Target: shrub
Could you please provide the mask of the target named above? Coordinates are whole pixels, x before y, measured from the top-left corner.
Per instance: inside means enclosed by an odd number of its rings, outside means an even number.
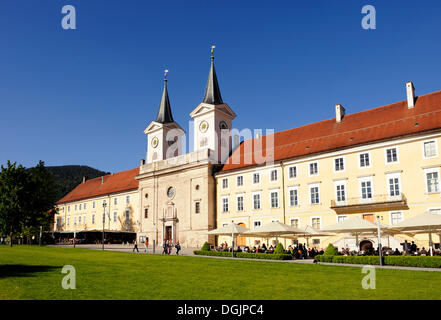
[[[208,242],[205,242],[201,249],[201,251],[210,251],[210,246]]]
[[[235,252],[233,257],[242,258],[257,259],[280,260],[292,260],[292,256],[288,254],[275,254],[255,253]],[[232,257],[232,253],[230,252],[216,251],[206,251],[198,250],[193,252],[196,255],[215,256],[228,257]]]
[[[418,267],[433,268],[441,268],[441,257],[419,256],[385,256],[383,265],[396,266]],[[314,257],[320,262],[344,263],[349,264],[372,265],[379,265],[379,256],[341,256],[321,255]]]
[[[334,256],[338,254],[338,252],[337,248],[335,248],[330,242],[327,248],[324,253],[324,255],[333,256]]]
[[[285,254],[285,251],[283,246],[282,243],[278,243],[274,251],[274,254]]]

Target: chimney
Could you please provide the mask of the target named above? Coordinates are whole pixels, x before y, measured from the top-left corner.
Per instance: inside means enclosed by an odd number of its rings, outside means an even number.
[[[339,123],[341,122],[345,114],[345,109],[342,105],[338,104],[335,105],[336,118],[336,122]]]
[[[412,109],[415,105],[415,88],[411,80],[410,82],[406,82],[406,89],[407,97],[408,109]]]
[[[104,176],[100,177],[102,178],[101,181],[102,179],[101,183],[104,184]]]
[[[83,175],[83,182],[81,183],[85,183],[86,179],[85,175],[84,177]]]

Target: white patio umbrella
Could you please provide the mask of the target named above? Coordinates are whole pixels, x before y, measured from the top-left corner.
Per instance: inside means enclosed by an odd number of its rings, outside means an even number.
[[[332,236],[332,234],[325,232],[321,231],[323,230],[318,230],[308,225],[304,228],[301,229],[305,232],[304,233],[297,235],[300,237],[306,238],[307,244],[308,249],[309,247],[309,239],[313,237],[323,237]]]
[[[247,228],[234,223],[232,223],[225,226],[212,230],[207,233],[210,235],[231,235],[232,237],[232,254],[234,258],[234,235],[237,234],[242,234],[246,233],[249,229]]]
[[[428,212],[423,213],[423,214],[410,218],[390,227],[389,230],[396,230],[405,233],[405,232],[416,233],[428,233],[429,237],[429,247],[431,256],[433,256],[433,252],[432,233],[441,233],[441,222],[441,215]],[[441,234],[440,235],[441,240]]]
[[[300,234],[304,233],[304,230],[287,225],[277,221],[275,221],[268,224],[257,227],[255,229],[249,230],[243,234],[244,236],[259,237],[266,238],[267,240],[272,237],[276,237],[276,239],[279,237],[291,237]]]
[[[343,233],[348,233],[354,235],[356,239],[356,244],[358,248],[359,243],[358,239],[361,234],[367,234],[377,233],[378,229],[377,225],[371,222],[364,219],[358,217],[354,217],[341,221],[336,224],[321,229],[322,232]],[[380,228],[385,230],[388,228],[384,225],[380,225]]]

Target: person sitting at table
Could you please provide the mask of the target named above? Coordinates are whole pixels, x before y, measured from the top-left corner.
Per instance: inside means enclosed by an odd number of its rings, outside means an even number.
[[[264,242],[262,245],[262,249],[264,253],[267,249],[266,245],[265,244]]]
[[[401,254],[398,249],[397,247],[393,253],[393,255],[401,255]]]
[[[427,254],[427,252],[425,248],[424,247],[420,250],[419,254],[422,256],[426,256]]]

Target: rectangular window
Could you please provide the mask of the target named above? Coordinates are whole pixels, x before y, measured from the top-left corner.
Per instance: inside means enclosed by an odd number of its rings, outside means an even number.
[[[222,178],[222,188],[224,189],[228,188],[228,178],[224,178],[223,180]]]
[[[315,229],[320,229],[321,225],[321,223],[320,218],[311,218],[311,226]]]
[[[84,203],[83,208],[84,206],[84,210],[86,210],[86,203]]]
[[[148,208],[145,208],[144,213],[144,218],[147,219],[148,217]]]
[[[400,195],[399,178],[397,177],[393,177],[388,179],[389,185],[389,194],[391,197],[398,196]]]
[[[297,167],[295,166],[291,166],[293,167],[289,167],[289,178],[292,179],[297,177]]]
[[[77,205],[75,205],[75,211],[77,211]]]
[[[432,172],[430,172],[426,173],[427,189],[428,193],[435,193],[439,192],[439,179],[438,172],[434,171]]]
[[[254,230],[256,227],[260,227],[261,225],[261,221],[254,221],[253,224]]]
[[[392,212],[391,215],[391,225],[395,225],[401,222],[402,220],[402,213],[400,212]]]
[[[258,193],[254,194],[253,195],[253,206],[254,210],[260,210],[261,206],[260,201],[260,194]]]
[[[310,176],[317,175],[318,175],[318,163],[316,162],[312,163],[310,163],[309,166],[309,172]]]
[[[277,170],[272,170],[271,173],[271,181],[277,181],[278,176],[276,175],[278,174]]]
[[[243,200],[244,200],[243,196],[237,196],[237,211],[243,211],[244,209],[244,204]]]
[[[361,191],[362,199],[372,199],[372,182],[370,181],[361,181]]]
[[[344,169],[344,159],[342,158],[336,158],[338,159],[334,159],[335,165],[335,171],[343,171]]]
[[[337,202],[344,202],[346,200],[345,195],[345,185],[343,184],[337,184],[336,187],[336,197]]]
[[[386,149],[386,161],[387,163],[391,163],[398,162],[398,157],[397,148],[389,148],[391,149]]]
[[[198,214],[200,213],[200,202],[195,202],[195,213]]]
[[[126,196],[126,204],[130,204],[130,196]]]
[[[130,210],[126,210],[125,213],[125,220],[128,221],[130,220]]]
[[[227,197],[223,197],[225,198],[222,198],[222,208],[223,212],[228,212],[229,210],[228,198]]]
[[[338,215],[337,218],[337,222],[341,222],[347,219],[347,215]]]
[[[441,208],[436,208],[434,209],[429,209],[429,212],[433,214],[437,214],[441,215]]]
[[[70,224],[70,217],[67,217],[67,226],[71,225]]]
[[[96,205],[95,201],[93,201],[92,206],[92,207],[94,210]]]
[[[78,219],[79,223],[80,226],[82,223],[82,217],[80,216],[78,217],[79,221]]]
[[[427,141],[429,142],[424,142],[424,158],[428,158],[435,157],[437,156],[436,143],[436,141]]]
[[[117,213],[118,212],[114,211],[113,220],[115,223],[117,220]]]
[[[95,214],[92,214],[92,224],[95,224]]]
[[[370,162],[369,153],[362,153],[364,154],[360,154],[360,168],[370,167]]]
[[[237,176],[237,187],[243,186],[243,176]]]
[[[299,228],[299,220],[298,218],[294,218],[290,220],[290,224],[292,227]]]
[[[114,201],[114,205],[117,205],[117,198],[115,196]]]
[[[77,218],[75,215],[74,220],[74,225],[77,225]]]
[[[314,187],[310,187],[310,194],[311,204],[318,204],[320,203],[319,188],[318,186],[312,186]]]
[[[275,192],[271,192],[270,196],[271,200],[271,208],[277,208],[279,207],[278,198],[278,193],[276,190]]]
[[[70,212],[70,206],[68,206],[68,212]]]
[[[258,173],[254,173],[253,176],[253,184],[259,184],[260,182],[260,174]]]
[[[81,212],[82,208],[82,204],[79,204],[79,209]]]
[[[296,189],[293,189],[289,190],[289,195],[290,205],[291,207],[298,206],[298,190]]]

